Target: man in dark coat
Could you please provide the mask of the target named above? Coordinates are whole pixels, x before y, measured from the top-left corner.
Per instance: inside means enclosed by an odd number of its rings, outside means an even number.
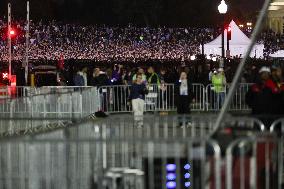
[[[175,100],[177,108],[177,113],[183,116],[179,116],[179,124],[180,126],[184,126],[184,120],[180,120],[183,119],[184,119],[185,114],[190,114],[190,107],[193,95],[192,86],[188,81],[186,72],[181,72],[180,77],[178,82],[176,82],[175,91]]]

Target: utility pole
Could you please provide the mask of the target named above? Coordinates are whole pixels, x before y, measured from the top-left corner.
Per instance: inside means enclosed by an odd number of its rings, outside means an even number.
[[[27,1],[27,16],[26,31],[26,48],[25,63],[25,82],[27,86],[28,84],[28,77],[29,61],[29,37],[30,21],[30,12],[29,1]]]
[[[11,32],[10,34],[11,30],[11,5],[12,4],[8,3],[8,45],[9,61],[9,85],[10,85],[12,72],[11,68],[12,58],[12,51],[11,36]]]

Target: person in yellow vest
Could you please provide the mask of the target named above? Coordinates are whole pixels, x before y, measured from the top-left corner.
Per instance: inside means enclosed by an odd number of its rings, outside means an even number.
[[[223,68],[219,68],[218,71],[218,73],[213,75],[211,79],[212,79],[213,90],[214,92],[215,101],[214,108],[215,110],[219,110],[222,106],[224,102],[226,93],[226,83],[227,85],[226,79]]]
[[[160,79],[157,73],[155,72],[153,67],[151,65],[148,69],[148,71],[147,80],[148,84],[153,84],[159,86],[160,84]]]

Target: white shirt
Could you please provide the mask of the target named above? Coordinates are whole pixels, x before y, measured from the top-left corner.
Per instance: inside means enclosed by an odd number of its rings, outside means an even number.
[[[180,95],[188,95],[188,89],[187,80],[181,80],[180,91]]]

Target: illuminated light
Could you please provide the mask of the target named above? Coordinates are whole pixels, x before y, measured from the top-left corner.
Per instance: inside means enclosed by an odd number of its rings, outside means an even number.
[[[184,176],[185,179],[189,179],[190,177],[190,173],[186,173]]]
[[[218,5],[218,10],[220,14],[226,14],[228,9],[228,7],[225,2],[226,1],[222,0],[219,6]]]
[[[208,55],[205,57],[209,60],[211,60],[211,56],[209,55]]]
[[[171,181],[166,183],[166,187],[169,189],[173,189],[176,188],[176,182]]]
[[[228,28],[228,32],[230,32],[231,31],[231,27],[229,26]]]
[[[243,28],[245,26],[242,24],[240,24],[239,27]]]
[[[8,73],[2,73],[2,78],[4,79],[8,79]]]
[[[15,31],[13,30],[11,30],[10,33],[10,35],[15,35]]]
[[[217,57],[213,57],[212,60],[212,61],[216,62],[217,61]]]
[[[190,58],[191,60],[195,60],[197,58],[195,57],[197,56],[194,55],[190,56]]]
[[[191,183],[189,182],[185,182],[184,186],[186,187],[190,187]]]
[[[249,22],[248,21],[247,26],[252,26],[252,24],[253,23]]]
[[[184,167],[185,170],[189,170],[191,168],[190,164],[186,164]]]
[[[169,171],[175,171],[176,169],[176,165],[174,164],[167,164],[166,166],[166,170]]]
[[[167,180],[172,181],[176,179],[176,174],[172,173],[168,173],[170,174],[167,174]]]

